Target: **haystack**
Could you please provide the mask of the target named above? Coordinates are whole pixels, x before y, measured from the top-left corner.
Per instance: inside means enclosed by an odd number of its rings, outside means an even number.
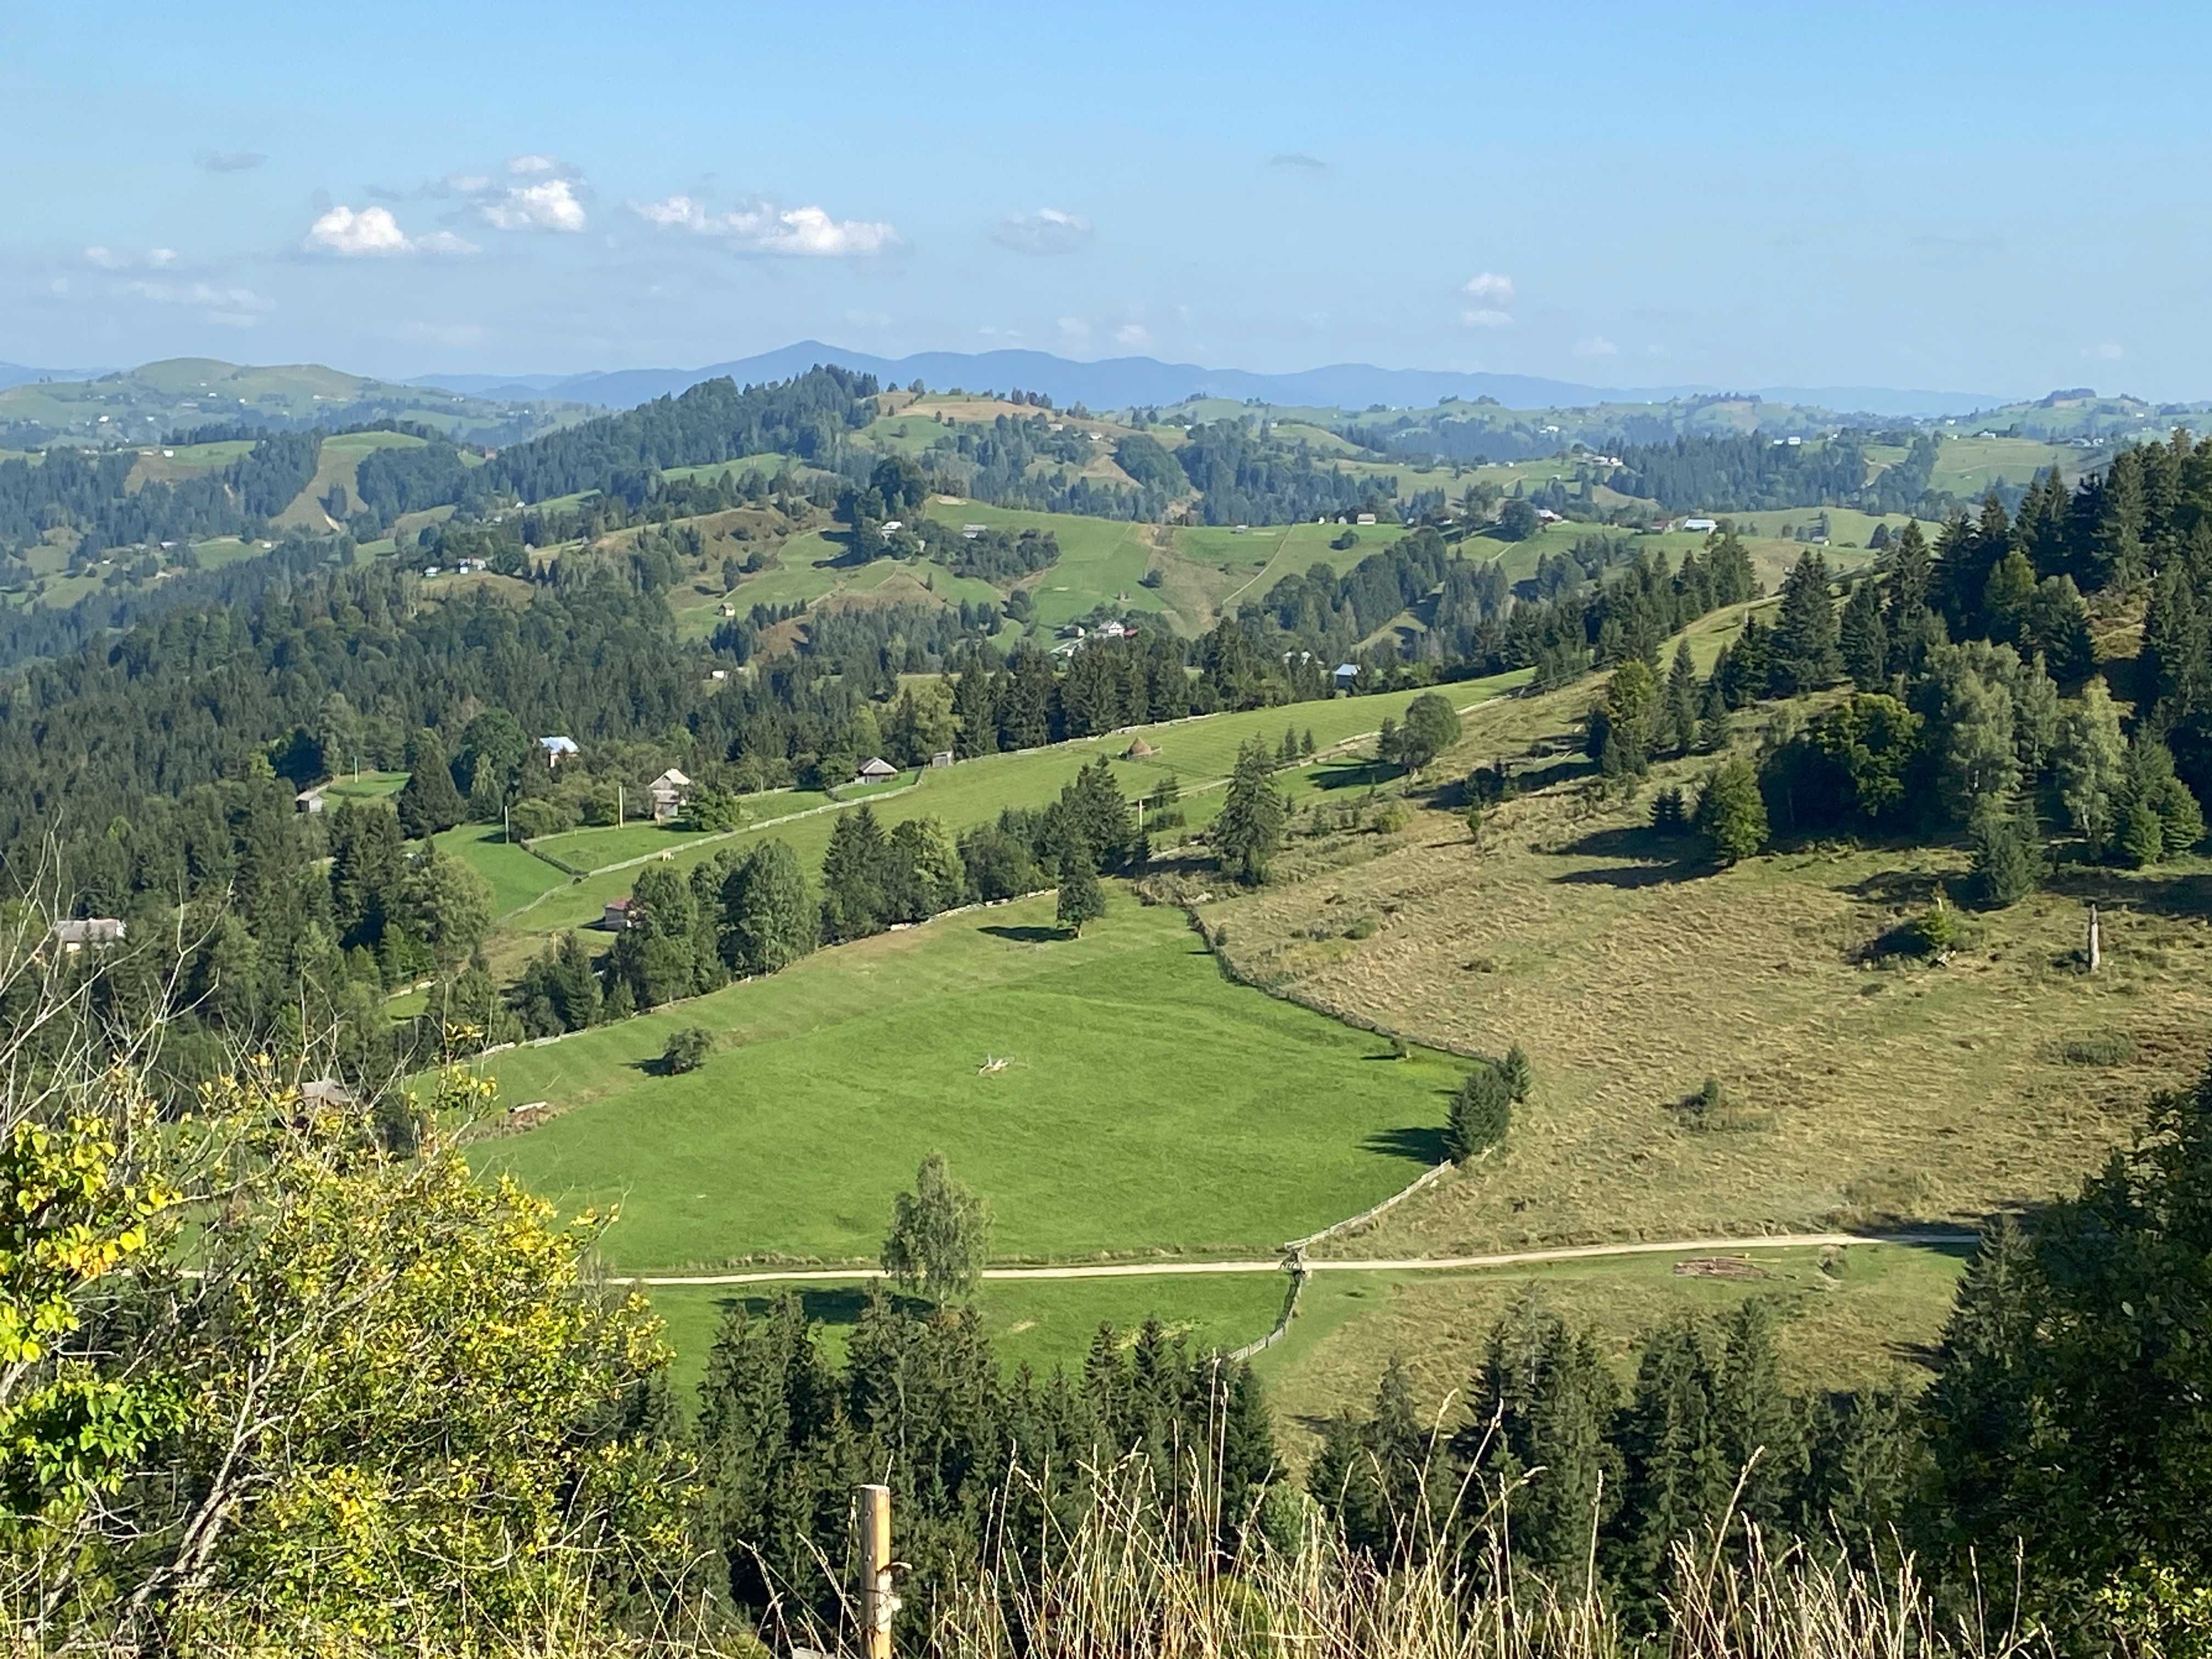
[[[1123,759],[1139,759],[1154,756],[1158,751],[1140,735],[1134,738],[1124,753]]]

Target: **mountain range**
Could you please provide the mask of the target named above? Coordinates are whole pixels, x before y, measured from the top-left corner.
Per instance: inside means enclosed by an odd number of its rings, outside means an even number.
[[[1063,405],[1079,402],[1101,409],[1177,403],[1194,394],[1341,409],[1428,407],[1446,398],[1491,398],[1512,409],[1570,408],[1610,403],[1642,404],[1712,394],[1723,389],[1697,385],[1622,390],[1518,374],[1387,368],[1351,362],[1285,374],[1265,374],[1130,356],[1081,362],[1035,350],[1003,349],[978,353],[935,351],[890,359],[807,339],[767,353],[691,369],[641,368],[563,375],[433,374],[410,382],[483,398],[563,400],[620,409],[680,392],[702,380],[726,376],[742,385],[785,380],[817,364],[835,363],[896,385],[919,379],[932,388],[1020,389],[1046,393]],[[1756,388],[1753,394],[1767,400],[1887,416],[1966,415],[2004,401],[1993,394],[1855,386]]]

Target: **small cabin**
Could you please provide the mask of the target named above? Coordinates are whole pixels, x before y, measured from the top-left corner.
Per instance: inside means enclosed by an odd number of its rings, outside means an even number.
[[[556,769],[564,760],[574,757],[580,753],[579,746],[572,738],[563,735],[540,737],[537,744],[545,758],[549,769]]]
[[[861,764],[856,773],[855,782],[870,783],[888,781],[900,776],[899,770],[880,757],[873,757]]]

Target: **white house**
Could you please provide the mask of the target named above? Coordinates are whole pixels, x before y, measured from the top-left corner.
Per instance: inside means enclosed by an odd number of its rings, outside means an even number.
[[[538,745],[544,755],[549,769],[556,769],[563,760],[575,757],[580,753],[579,747],[572,738],[563,735],[541,737],[538,741]]]
[[[692,781],[678,769],[671,768],[655,778],[647,787],[655,823],[667,823],[680,816]]]
[[[1377,521],[1376,514],[1362,512],[1356,515],[1356,523],[1360,526],[1374,526]]]
[[[1684,531],[1702,533],[1712,532],[1717,528],[1717,520],[1708,517],[1692,517],[1683,520],[1681,527]]]
[[[896,778],[899,775],[898,769],[879,757],[874,757],[861,764],[857,771],[855,781],[866,783],[885,781]]]
[[[1354,685],[1360,671],[1358,664],[1347,662],[1338,665],[1334,671],[1334,678],[1336,688],[1340,690],[1349,690]]]
[[[94,917],[79,920],[65,920],[54,923],[52,932],[54,940],[66,954],[75,954],[88,948],[102,948],[124,943],[127,930],[126,924],[119,919]]]

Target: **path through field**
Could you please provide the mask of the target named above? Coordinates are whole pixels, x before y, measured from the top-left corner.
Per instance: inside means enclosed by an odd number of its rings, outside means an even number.
[[[1310,1260],[1304,1265],[1308,1273],[1364,1273],[1505,1268],[1607,1257],[1879,1244],[1938,1245],[1975,1244],[1979,1235],[1963,1231],[1937,1230],[1876,1234],[1802,1233],[1580,1246],[1492,1255],[1390,1259]],[[1078,1279],[1279,1273],[1285,1269],[1282,1259],[1021,1267],[984,1269],[985,1280]],[[716,1286],[795,1282],[863,1281],[884,1277],[879,1267],[775,1270],[690,1276],[643,1276],[614,1281],[654,1286]]]

